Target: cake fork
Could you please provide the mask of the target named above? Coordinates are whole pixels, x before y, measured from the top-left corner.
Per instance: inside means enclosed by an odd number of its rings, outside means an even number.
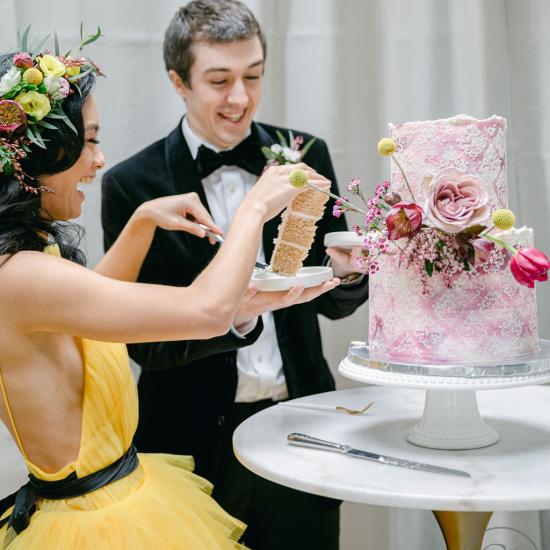
[[[362,408],[360,409],[351,409],[343,406],[339,406],[318,404],[301,403],[287,402],[283,402],[279,403],[279,405],[292,408],[298,408],[318,410],[326,410],[333,411],[344,412],[350,415],[358,416],[366,412],[374,404],[374,400]]]

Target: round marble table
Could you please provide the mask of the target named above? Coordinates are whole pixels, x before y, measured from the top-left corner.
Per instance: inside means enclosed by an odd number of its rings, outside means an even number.
[[[367,504],[433,510],[441,527],[449,550],[479,549],[485,530],[493,511],[550,510],[550,387],[536,386],[483,392],[478,396],[480,412],[501,434],[501,440],[492,446],[479,449],[454,451],[423,448],[408,443],[405,435],[422,414],[425,395],[423,391],[390,387],[367,386],[362,388],[325,393],[294,400],[294,403],[329,405],[339,405],[357,409],[374,400],[374,406],[361,417],[327,410],[301,409],[278,405],[255,414],[238,427],[233,438],[234,450],[241,463],[255,473],[276,483],[315,494]],[[472,477],[464,478],[435,474],[382,464],[327,451],[294,446],[287,443],[287,434],[298,432],[373,452],[468,471]]]

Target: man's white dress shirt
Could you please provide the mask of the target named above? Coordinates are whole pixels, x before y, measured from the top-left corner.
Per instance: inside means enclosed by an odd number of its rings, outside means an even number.
[[[235,402],[250,402],[266,399],[280,400],[288,396],[281,355],[278,344],[273,313],[264,313],[262,317],[264,328],[256,342],[246,347],[237,350],[238,381]],[[257,180],[257,176],[237,166],[222,166],[202,180],[210,212],[215,222],[226,234],[237,209],[247,193]],[[199,137],[190,127],[186,116],[182,123],[182,131],[194,160],[201,144],[217,152],[221,150]],[[266,263],[263,247],[261,244],[256,261]]]

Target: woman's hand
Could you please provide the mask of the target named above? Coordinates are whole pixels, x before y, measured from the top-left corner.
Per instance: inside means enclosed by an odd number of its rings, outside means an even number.
[[[301,188],[295,188],[290,182],[289,177],[290,173],[296,169],[304,170],[309,175],[309,182],[315,186],[322,188],[328,191],[330,187],[330,181],[325,178],[307,165],[302,163],[269,167],[247,195],[243,203],[246,208],[256,208],[261,209],[265,221],[269,220],[281,212],[292,200],[296,196],[302,192],[312,188],[307,185]]]
[[[207,210],[201,202],[199,196],[195,193],[187,193],[185,194],[167,196],[145,202],[139,206],[134,215],[136,219],[142,222],[151,224],[162,229],[169,230],[184,231],[195,235],[202,238],[206,235],[205,230],[198,225],[199,223],[204,225],[216,234],[223,235],[223,231],[215,224],[212,218]]]

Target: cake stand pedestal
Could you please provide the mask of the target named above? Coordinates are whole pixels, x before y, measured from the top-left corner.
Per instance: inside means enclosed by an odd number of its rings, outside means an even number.
[[[435,449],[460,450],[480,448],[490,446],[499,440],[499,434],[482,419],[477,405],[476,390],[499,389],[550,382],[550,340],[539,340],[540,352],[507,361],[496,361],[474,364],[441,364],[435,365],[406,363],[393,360],[390,362],[370,354],[367,345],[351,346],[347,357],[340,363],[339,372],[346,378],[365,383],[427,390],[422,418],[408,433],[407,440],[415,445]]]
[[[347,358],[340,363],[339,372],[345,377],[364,383],[422,389],[427,390],[422,418],[410,430],[406,438],[410,443],[432,449],[461,450],[482,448],[495,444],[499,439],[498,433],[484,422],[480,414],[477,402],[476,391],[542,384],[550,381],[550,340],[539,340],[540,352],[509,361],[497,361],[475,364],[445,364],[433,365],[406,363],[385,360],[370,354],[367,346],[353,346],[349,349]],[[481,511],[455,511],[433,510],[434,515],[443,533],[448,550],[480,550],[487,525],[493,512]]]

